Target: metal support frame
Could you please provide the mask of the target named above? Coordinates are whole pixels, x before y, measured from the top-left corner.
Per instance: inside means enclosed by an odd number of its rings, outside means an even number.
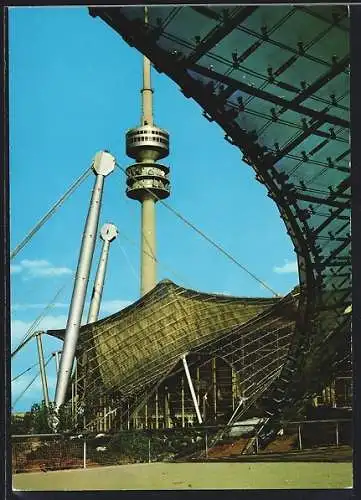
[[[302,201],[306,201],[312,203],[316,205],[321,205],[319,204],[335,207],[341,210],[345,210],[349,208],[350,204],[348,201],[344,203],[336,200],[335,201],[334,197],[323,198],[315,196],[308,195],[303,193],[299,191],[293,191],[286,195],[288,198],[295,199]]]
[[[216,358],[212,358],[212,378],[213,398],[213,411],[214,415],[213,415],[215,422],[217,418],[217,387],[216,368]]]
[[[108,397],[104,396],[103,403],[103,419],[102,417],[103,423],[103,431],[106,432],[108,430],[107,425],[107,408],[106,406],[107,402],[107,398]]]
[[[57,376],[58,375],[59,369],[59,363],[60,359],[61,351],[57,351],[52,354],[55,356],[56,371]]]
[[[184,388],[184,377],[182,377],[181,380],[181,416],[182,428],[186,427],[185,426],[185,400],[184,395],[185,397]]]
[[[36,332],[29,334],[28,336],[11,354],[11,358],[13,358],[29,341],[33,339],[33,338],[36,334]]]
[[[74,407],[75,410],[74,419],[76,423],[76,419],[78,412],[78,362],[77,358],[75,358],[74,377],[74,394],[75,398]]]
[[[233,366],[231,368],[232,372],[232,376],[231,374],[232,380],[232,410],[233,412],[235,408],[236,390],[236,375]]]
[[[64,344],[60,364],[57,382],[55,400],[55,406],[57,410],[65,401],[67,389],[71,375],[79,333],[80,324],[83,312],[91,265],[95,246],[95,236],[97,232],[99,218],[105,177],[113,171],[115,167],[115,159],[109,152],[98,152],[93,160],[92,167],[96,177],[82,240],[77,270],[69,312],[65,335]]]
[[[321,121],[321,124],[327,122],[333,125],[339,126],[347,128],[351,125],[348,121],[333,115],[331,115],[317,111],[298,103],[297,101],[290,101],[264,90],[249,85],[236,79],[209,69],[204,67],[201,65],[195,63],[193,64],[189,64],[188,69],[196,72],[200,75],[210,78],[226,85],[230,85],[234,88],[247,94],[261,99],[290,110],[297,112],[314,119]]]
[[[198,366],[196,366],[196,392],[197,402],[199,406],[200,404],[200,367]]]
[[[71,414],[73,421],[74,419],[75,412],[74,409],[74,384],[72,381],[71,386]]]
[[[48,409],[49,405],[49,400],[48,387],[45,366],[44,358],[41,335],[45,332],[39,331],[35,333],[35,334],[37,342],[38,356],[39,360],[40,372],[42,386],[43,394],[45,405]]]
[[[144,427],[147,428],[148,426],[148,403],[146,403],[144,407]]]
[[[336,446],[339,447],[339,424],[340,423],[336,422]]]
[[[158,429],[159,427],[159,410],[158,393],[158,387],[155,394],[155,428]]]
[[[133,427],[134,429],[138,429],[138,410],[137,410],[133,412],[132,417],[133,423]]]
[[[219,42],[229,33],[241,23],[249,17],[258,7],[247,6],[237,9],[236,14],[228,20],[223,25],[219,25],[212,29],[195,49],[188,57],[188,61],[193,63],[197,61],[210,50]]]
[[[87,465],[87,448],[86,437],[84,437],[83,444],[83,468],[86,469]]]
[[[301,452],[303,448],[302,447],[302,440],[301,429],[301,425],[298,425],[298,439],[299,449]]]
[[[322,263],[322,266],[326,267],[331,261],[331,265],[334,266],[333,262],[332,262],[334,257],[335,257],[351,243],[351,236],[348,236],[341,245],[334,250]]]
[[[182,359],[183,364],[187,379],[191,394],[194,406],[196,411],[198,422],[200,424],[202,424],[202,419],[199,408],[196,395],[193,384],[190,374],[187,362],[186,357],[184,354],[181,359]]]
[[[165,428],[169,428],[170,426],[169,404],[169,393],[168,388],[165,388],[164,401],[164,420]]]
[[[75,357],[74,362],[73,379],[71,383],[71,410],[72,418],[74,423],[76,422],[77,410],[78,383],[77,378],[77,360]]]

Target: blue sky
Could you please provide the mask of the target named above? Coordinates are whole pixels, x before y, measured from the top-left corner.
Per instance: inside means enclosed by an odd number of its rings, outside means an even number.
[[[98,18],[92,18],[85,7],[49,8],[11,8],[9,19],[10,84],[10,172],[11,194],[11,249],[15,246],[87,167],[98,150],[109,149],[123,168],[133,162],[125,156],[124,131],[140,123],[140,104],[141,55]],[[171,154],[163,161],[171,167],[172,192],[167,202],[279,293],[285,294],[298,282],[293,247],[274,203],[267,195],[265,187],[257,182],[250,167],[242,163],[240,150],[225,141],[222,129],[204,118],[200,107],[181,93],[177,85],[164,75],[153,71],[155,122],[171,134]],[[38,327],[45,329],[65,326],[82,233],[94,178],[92,174],[12,262],[11,286],[12,308],[12,342],[15,347],[32,323],[63,285],[65,289]],[[206,292],[217,292],[241,296],[271,296],[267,291],[162,206],[157,204],[158,279],[168,278],[181,285]],[[120,235],[112,245],[101,313],[103,317],[116,311],[139,297],[140,204],[125,197],[125,175],[117,169],[106,181],[100,224],[111,221],[117,225]],[[33,340],[12,360],[13,377],[36,361],[36,346]],[[14,407],[15,411],[23,411],[42,398],[38,381]],[[13,387],[14,400],[36,372],[31,371],[16,381]],[[47,337],[43,339],[45,357],[61,347],[60,342]],[[50,397],[53,397],[55,385],[55,360],[49,366]],[[101,244],[98,240],[88,292],[89,297]]]

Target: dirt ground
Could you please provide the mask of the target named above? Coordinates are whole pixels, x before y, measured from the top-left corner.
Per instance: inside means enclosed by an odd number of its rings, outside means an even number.
[[[138,464],[91,468],[87,469],[17,474],[13,476],[13,489],[37,491],[44,490],[50,491],[59,490],[75,491],[84,490],[152,490],[175,489],[267,489],[284,488],[288,489],[299,488],[347,488],[352,486],[352,463],[309,463],[278,462],[274,463],[166,463]]]

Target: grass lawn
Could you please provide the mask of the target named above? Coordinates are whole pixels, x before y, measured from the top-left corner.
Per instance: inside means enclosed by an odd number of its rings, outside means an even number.
[[[181,489],[230,489],[317,488],[347,488],[352,486],[352,463],[300,462],[249,463],[245,462],[223,463],[166,463],[136,464],[61,471],[26,473],[13,475],[13,488],[17,490],[71,490],[144,490]]]

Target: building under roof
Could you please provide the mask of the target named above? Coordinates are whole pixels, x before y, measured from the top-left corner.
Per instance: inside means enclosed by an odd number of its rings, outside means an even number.
[[[81,326],[77,352],[79,379],[79,393],[86,406],[90,406],[101,397],[117,395],[118,400],[128,402],[132,411],[142,400],[146,400],[159,387],[159,383],[177,372],[183,355],[190,356],[191,364],[196,366],[199,358],[203,364],[218,356],[233,369],[234,376],[239,378],[243,396],[247,398],[262,392],[277,376],[288,352],[290,342],[293,335],[297,308],[297,293],[281,298],[240,298],[198,292],[181,287],[167,280],[163,280],[147,294],[120,312],[91,324]],[[64,338],[64,330],[47,332],[59,338]]]
[[[276,320],[278,327],[291,334],[282,346],[282,359],[271,377],[265,361],[261,371],[268,382],[255,390],[244,408],[250,408],[256,403],[271,419],[262,432],[265,437],[279,417],[287,418],[288,413],[322,388],[350,358],[350,329],[351,279],[349,97],[349,17],[347,6],[279,6],[184,6],[149,7],[147,25],[142,7],[102,7],[89,9],[92,16],[98,17],[151,60],[155,68],[176,82],[186,98],[192,98],[199,104],[206,120],[217,122],[231,146],[240,148],[242,161],[254,169],[257,180],[265,185],[278,208],[297,255],[300,284],[296,302],[292,294],[283,299],[255,299],[217,298],[185,290],[170,283],[161,283],[148,295],[119,314],[82,328],[78,352],[90,350],[88,370],[97,376],[89,378],[90,387],[105,390],[117,387],[124,395],[141,397],[141,393],[160,383],[183,352],[205,351],[225,357],[230,362],[229,338],[238,345],[245,334],[260,335],[278,329],[267,326],[268,315]],[[148,301],[164,305],[164,316],[155,313],[151,329],[142,315],[147,311],[152,316],[152,306]],[[129,329],[127,324],[137,317],[137,323]]]

